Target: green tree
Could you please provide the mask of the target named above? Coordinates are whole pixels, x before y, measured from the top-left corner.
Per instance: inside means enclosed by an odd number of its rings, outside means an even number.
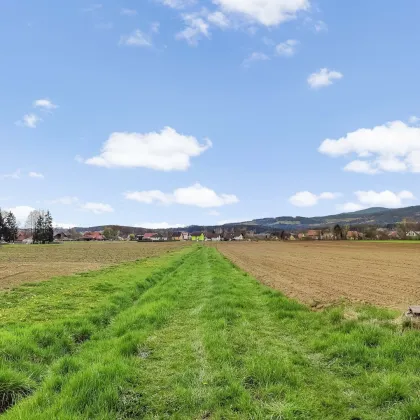
[[[119,231],[116,229],[112,227],[109,226],[104,228],[103,235],[107,240],[114,240],[118,239]]]
[[[342,237],[343,233],[341,228],[340,225],[337,224],[334,228],[334,230],[333,228],[334,234],[336,238],[337,239],[342,239]]]
[[[53,220],[50,212],[48,210],[44,218],[44,241],[48,243],[49,243],[53,242],[54,238]]]
[[[4,233],[4,223],[5,223],[1,209],[0,207],[0,242],[3,237]]]
[[[33,237],[33,242],[36,243],[43,243],[43,234],[44,218],[42,213],[40,213],[37,219],[35,226]]]
[[[16,239],[18,230],[16,218],[12,212],[11,211],[7,213],[4,224],[3,233],[4,238],[6,242],[14,242]]]

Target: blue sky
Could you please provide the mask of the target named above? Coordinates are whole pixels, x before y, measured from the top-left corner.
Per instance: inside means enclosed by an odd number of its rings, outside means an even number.
[[[228,221],[280,215],[321,215],[379,205],[390,207],[419,204],[418,178],[420,170],[420,86],[418,82],[420,31],[418,27],[420,4],[417,0],[394,1],[270,0],[201,0],[85,1],[61,2],[5,0],[0,7],[0,47],[2,52],[0,110],[1,167],[0,172],[0,207],[13,210],[22,221],[31,208],[49,208],[58,224],[83,226],[116,223],[125,225],[170,226],[189,224],[214,224]]]

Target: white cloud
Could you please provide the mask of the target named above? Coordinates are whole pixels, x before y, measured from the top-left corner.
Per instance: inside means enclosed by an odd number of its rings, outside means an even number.
[[[313,73],[308,77],[307,81],[311,88],[319,88],[331,85],[334,81],[342,78],[343,74],[337,71],[326,69],[328,68],[323,68],[317,72]]]
[[[308,207],[315,206],[321,200],[326,199],[331,200],[337,198],[342,194],[329,192],[324,192],[318,195],[312,193],[308,191],[301,191],[303,192],[298,192],[294,195],[289,198],[289,202],[293,205],[299,207]]]
[[[216,12],[209,13],[207,17],[208,21],[216,26],[220,27],[220,28],[224,29],[229,27],[231,23],[228,17],[223,13],[219,11],[214,11]]]
[[[126,16],[136,16],[138,14],[137,10],[133,9],[123,8],[122,10],[121,8],[120,14]]]
[[[145,222],[143,223],[135,224],[135,227],[140,227],[150,229],[160,229],[179,228],[183,227],[186,225],[178,224],[172,224],[165,222]]]
[[[318,150],[322,153],[332,157],[344,156],[354,154],[361,158],[365,158],[365,160],[358,159],[347,164],[344,169],[347,171],[359,172],[371,174],[382,172],[403,172],[407,171],[416,172],[420,172],[420,127],[410,126],[401,121],[395,121],[369,129],[359,129],[339,139],[327,139],[322,142]]]
[[[347,203],[337,205],[337,210],[344,212],[352,212],[360,210],[365,208],[366,207],[358,203],[351,202],[347,202]]]
[[[58,108],[58,105],[54,104],[50,99],[46,98],[42,99],[39,99],[34,101],[33,106],[36,108],[40,108],[46,110],[51,111],[54,109]]]
[[[148,36],[138,29],[135,29],[131,34],[127,35],[122,35],[120,38],[119,44],[122,45],[140,47],[150,47],[152,46],[152,42],[149,36]]]
[[[11,208],[7,209],[8,212],[12,212],[15,216],[19,225],[23,225],[31,212],[35,210],[35,208],[28,206],[18,206]]]
[[[253,52],[252,54],[243,61],[242,66],[246,68],[250,67],[251,63],[255,62],[256,61],[266,61],[271,59],[265,54],[260,52]]]
[[[185,40],[189,45],[196,46],[199,40],[203,38],[203,37],[210,38],[209,23],[198,13],[192,13],[188,14],[183,14],[182,17],[186,26],[184,30],[181,31],[176,34],[175,38],[179,40]]]
[[[219,5],[223,12],[235,14],[266,26],[275,26],[292,19],[296,18],[298,12],[309,10],[310,4],[309,0],[212,0],[215,4]]]
[[[166,205],[175,204],[195,206],[203,208],[220,207],[225,205],[237,203],[239,200],[235,195],[229,194],[218,194],[214,191],[197,183],[189,187],[175,189],[172,193],[165,193],[159,190],[128,192],[124,193],[125,198],[147,204],[158,203]]]
[[[369,162],[360,160],[354,160],[346,165],[343,169],[346,171],[351,172],[363,173],[370,174],[374,174],[378,172],[378,170],[372,166]]]
[[[420,118],[416,116],[412,115],[414,116],[410,116],[408,120],[409,123],[414,125],[420,123]]]
[[[67,229],[71,229],[77,225],[69,223],[53,222],[53,227],[56,228]]]
[[[393,192],[388,190],[380,192],[371,191],[356,191],[355,194],[361,204],[370,207],[380,206],[387,207],[400,207],[404,205],[403,200],[411,200],[415,199],[414,195],[409,191],[404,190],[398,193]]]
[[[20,179],[21,177],[21,170],[19,169],[18,168],[15,172],[7,174],[0,174],[0,180],[9,179]]]
[[[114,210],[109,204],[90,202],[89,202],[82,205],[81,204],[81,209],[95,213],[93,214],[98,214],[109,213],[114,212]]]
[[[276,51],[277,55],[289,57],[294,55],[296,51],[296,47],[299,45],[299,41],[292,39],[290,39],[286,41],[277,45],[276,47]]]
[[[41,121],[43,121],[35,114],[31,113],[29,114],[25,114],[22,119],[22,121],[18,121],[17,124],[18,125],[23,125],[30,128],[36,128],[38,123]]]
[[[42,179],[44,178],[44,175],[40,173],[36,172],[29,172],[28,176],[33,178],[37,178]]]
[[[57,199],[53,200],[52,199],[49,203],[53,204],[70,205],[78,203],[79,201],[78,197],[72,196],[64,196]]]
[[[100,155],[86,160],[85,163],[98,166],[111,167],[144,167],[162,171],[185,170],[189,168],[190,164],[190,158],[200,155],[212,146],[211,142],[208,138],[204,144],[200,144],[195,137],[177,133],[172,127],[165,127],[161,132],[139,133],[113,132],[103,146]]]
[[[207,215],[212,216],[220,216],[221,214],[221,213],[215,210],[212,210],[208,212]]]

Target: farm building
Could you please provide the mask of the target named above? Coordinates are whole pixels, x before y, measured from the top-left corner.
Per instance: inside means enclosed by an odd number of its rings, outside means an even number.
[[[206,241],[221,241],[222,239],[220,234],[212,233],[206,233],[205,238]]]
[[[172,240],[177,241],[179,241],[183,239],[182,234],[181,232],[172,232]]]
[[[62,232],[57,232],[54,236],[54,240],[59,241],[70,240],[70,237],[65,232],[61,231]]]
[[[233,238],[232,239],[236,241],[242,241],[244,238],[243,234],[241,232],[238,236],[238,234],[233,235]]]
[[[99,232],[85,232],[82,237],[81,240],[88,241],[93,241],[91,240],[98,241],[104,241],[105,239],[105,237]]]
[[[142,239],[140,240],[155,240],[153,239],[157,234],[155,233],[144,233],[146,234],[142,235]],[[141,236],[140,234],[139,236]]]

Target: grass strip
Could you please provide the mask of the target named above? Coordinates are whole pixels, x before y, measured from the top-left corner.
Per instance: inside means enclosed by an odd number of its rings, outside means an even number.
[[[168,255],[159,259],[153,258],[102,270],[69,277],[56,278],[46,282],[30,284],[0,295],[1,312],[0,325],[0,414],[21,399],[35,390],[47,375],[52,362],[64,356],[74,354],[81,345],[103,329],[108,327],[117,314],[131,305],[148,289],[158,282],[166,272],[176,269],[183,262],[185,257],[192,249],[186,249],[179,253]]]

